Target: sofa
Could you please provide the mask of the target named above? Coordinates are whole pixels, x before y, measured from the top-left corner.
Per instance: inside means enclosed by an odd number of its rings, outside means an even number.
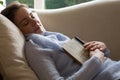
[[[36,11],[46,30],[51,31],[60,32],[72,38],[72,37],[77,36],[81,38],[82,40],[87,41],[91,41],[95,40],[96,41],[100,41],[105,42],[107,46],[110,51],[110,55],[109,57],[115,60],[119,60],[120,58],[119,48],[120,42],[120,21],[120,0],[96,0],[88,2],[72,6],[58,9],[47,10],[39,9],[34,9],[32,10]],[[24,55],[24,50],[25,40],[23,35],[19,29],[10,21],[2,15],[0,13],[0,73],[2,77],[0,80],[38,80],[38,79],[34,72],[27,63],[26,59]]]

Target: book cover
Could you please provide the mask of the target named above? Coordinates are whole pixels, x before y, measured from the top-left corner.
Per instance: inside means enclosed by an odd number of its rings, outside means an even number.
[[[73,38],[62,46],[62,48],[66,51],[74,58],[79,62],[82,64],[87,60],[89,59],[89,55],[88,51],[84,50],[84,46],[83,48],[84,42],[79,39],[78,37],[75,37]]]

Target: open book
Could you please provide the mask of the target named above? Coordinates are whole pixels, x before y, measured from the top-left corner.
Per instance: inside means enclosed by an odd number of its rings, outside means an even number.
[[[87,60],[89,59],[89,55],[88,51],[84,50],[84,46],[83,48],[84,42],[79,39],[78,37],[75,37],[73,38],[62,46],[65,51],[66,51],[74,58],[79,62],[82,64]]]

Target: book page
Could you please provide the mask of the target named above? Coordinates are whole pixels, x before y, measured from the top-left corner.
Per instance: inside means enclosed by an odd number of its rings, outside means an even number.
[[[64,49],[72,56],[78,61],[83,64],[88,58],[89,60],[89,56],[88,51],[84,50],[83,43],[82,43],[78,40],[75,38],[72,39],[66,43],[62,46],[63,48]]]

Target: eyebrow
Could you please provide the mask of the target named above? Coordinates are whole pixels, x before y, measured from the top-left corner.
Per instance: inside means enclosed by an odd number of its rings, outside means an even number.
[[[19,23],[20,24],[28,18],[26,17],[22,19]],[[33,12],[32,11],[29,13],[30,16]]]

